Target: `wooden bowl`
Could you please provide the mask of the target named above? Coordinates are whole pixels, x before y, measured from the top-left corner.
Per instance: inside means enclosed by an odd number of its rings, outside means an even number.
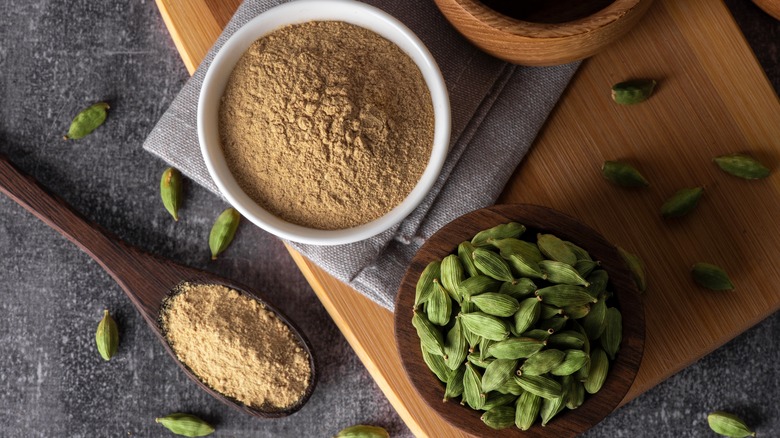
[[[752,0],[756,5],[768,14],[776,19],[780,20],[780,0]]]
[[[467,433],[479,436],[535,437],[570,437],[582,433],[599,422],[614,410],[625,396],[636,376],[643,353],[645,330],[644,312],[640,296],[630,272],[614,246],[607,241],[597,232],[573,218],[549,208],[524,204],[495,206],[471,212],[452,221],[432,236],[421,248],[413,259],[403,279],[396,299],[395,322],[396,342],[403,366],[413,386],[426,403],[448,422]],[[615,360],[610,365],[609,373],[601,390],[594,395],[587,395],[584,403],[577,410],[566,410],[554,418],[543,428],[538,421],[530,430],[524,432],[515,427],[497,431],[483,424],[480,418],[481,413],[453,401],[443,402],[444,386],[427,367],[422,358],[419,338],[411,323],[416,284],[421,273],[428,263],[456,252],[459,243],[472,238],[478,231],[511,221],[522,223],[528,228],[525,235],[533,236],[540,231],[554,234],[563,239],[571,241],[587,250],[609,274],[609,285],[622,315],[623,325],[622,343]]]
[[[509,62],[526,65],[537,66],[559,65],[591,56],[632,29],[650,6],[651,0],[525,0],[434,0],[442,13],[459,32],[484,51]]]

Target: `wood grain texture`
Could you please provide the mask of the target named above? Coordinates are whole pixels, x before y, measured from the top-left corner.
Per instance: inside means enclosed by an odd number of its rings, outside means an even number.
[[[779,20],[780,20],[780,0],[753,0],[753,2],[768,14]]]
[[[456,29],[474,44],[490,54],[510,62],[535,66],[556,65],[582,59],[596,53],[634,28],[651,5],[652,0],[616,0],[603,9],[587,17],[562,23],[544,23],[524,21],[501,14],[478,0],[435,0],[442,13]]]
[[[780,215],[777,168],[780,163],[780,103],[723,2],[710,0],[656,0],[637,28],[615,44],[585,62],[536,141],[531,152],[509,182],[499,202],[526,202],[550,206],[580,219],[613,242],[641,255],[647,265],[649,285],[645,300],[647,334],[643,361],[636,379],[622,403],[627,402],[736,336],[780,308],[780,270],[772,261],[780,259],[780,248],[773,218]],[[393,313],[384,310],[292,250],[293,257],[334,320],[393,405],[416,436],[466,436],[446,423],[419,398],[401,369],[393,335]],[[715,153],[749,151],[776,170],[770,179],[754,182],[742,181],[721,173],[710,161]],[[664,224],[656,212],[665,198],[679,187],[703,183],[708,187],[698,211],[683,220]],[[605,159],[626,159],[641,169],[653,184],[646,191],[632,192],[607,185],[597,170]],[[731,294],[706,292],[696,287],[689,278],[689,266],[698,260],[724,264],[739,287]],[[640,106],[619,108],[609,100],[609,87],[617,81],[646,76],[660,80],[656,95]],[[178,2],[157,3],[167,7],[161,13],[179,27],[202,28],[202,18]],[[182,35],[199,39],[177,47],[211,46],[220,32],[172,33],[175,41]],[[181,53],[184,59],[201,60],[190,53]]]
[[[455,253],[460,242],[470,239],[479,231],[513,221],[526,225],[528,229],[521,238],[535,237],[538,232],[551,233],[565,240],[570,241],[587,250],[595,260],[599,260],[609,275],[609,290],[613,291],[623,319],[623,342],[615,361],[611,362],[608,376],[602,389],[594,395],[587,397],[585,403],[577,410],[567,410],[543,427],[537,422],[532,428],[525,432],[513,427],[501,432],[501,436],[562,438],[576,436],[599,422],[617,407],[631,386],[639,368],[642,357],[645,333],[644,313],[639,293],[629,271],[616,248],[595,231],[572,218],[549,208],[525,204],[505,204],[471,212],[451,222],[428,239],[413,259],[402,281],[396,301],[395,334],[401,361],[417,392],[431,408],[457,428],[474,435],[488,436],[495,432],[480,421],[481,412],[475,411],[454,401],[446,403],[442,402],[444,387],[423,361],[420,348],[420,339],[411,323],[417,282],[422,272],[429,263]]]
[[[144,318],[166,350],[189,378],[214,397],[228,405],[250,415],[265,418],[283,417],[298,411],[309,400],[317,381],[316,365],[310,344],[295,324],[261,297],[247,288],[209,273],[174,263],[168,260],[145,253],[125,243],[98,225],[86,219],[57,197],[12,165],[5,156],[0,155],[0,192],[12,199],[72,242],[92,258],[116,281]],[[262,410],[247,406],[209,388],[187,367],[179,361],[164,336],[158,323],[160,310],[165,298],[169,296],[176,286],[186,281],[192,283],[220,284],[239,291],[261,302],[290,327],[311,359],[312,382],[299,402],[285,410]]]

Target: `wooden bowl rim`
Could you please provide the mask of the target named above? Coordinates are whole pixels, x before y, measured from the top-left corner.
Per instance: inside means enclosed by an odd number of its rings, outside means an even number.
[[[599,233],[571,216],[547,207],[529,204],[503,204],[477,210],[458,217],[440,229],[423,244],[409,265],[397,293],[394,326],[396,344],[404,371],[418,395],[446,422],[469,434],[477,434],[525,437],[561,437],[574,436],[597,424],[616,409],[633,383],[640,366],[644,347],[645,319],[641,296],[630,272],[614,246]],[[526,432],[514,427],[500,431],[492,430],[480,421],[480,413],[455,403],[442,403],[444,387],[423,362],[416,332],[411,323],[416,282],[421,272],[430,261],[454,252],[459,243],[484,228],[515,220],[532,230],[552,232],[562,238],[580,244],[581,239],[576,236],[585,234],[598,245],[582,247],[595,254],[609,253],[609,257],[598,257],[609,274],[610,284],[623,314],[623,339],[616,360],[611,362],[609,373],[601,391],[594,395],[588,395],[584,404],[576,410],[565,410],[543,428],[537,423]],[[571,229],[554,229],[543,224],[545,214]]]
[[[582,18],[561,23],[539,23],[513,18],[488,7],[478,0],[435,0],[437,2],[457,4],[475,20],[485,26],[500,32],[532,39],[548,39],[567,38],[597,31],[614,23],[633,11],[640,3],[653,0],[615,0],[607,6],[593,14]],[[478,15],[490,18],[492,22],[488,24]],[[459,24],[451,23],[457,28]]]

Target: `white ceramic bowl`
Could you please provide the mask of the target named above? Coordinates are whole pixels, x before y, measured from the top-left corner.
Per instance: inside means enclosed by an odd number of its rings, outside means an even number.
[[[451,128],[449,99],[441,72],[428,50],[410,30],[390,15],[374,7],[351,0],[299,0],[272,8],[253,19],[232,35],[216,55],[207,72],[202,86],[198,104],[198,132],[202,155],[212,178],[229,203],[246,218],[265,230],[282,238],[297,242],[321,245],[343,244],[365,239],[385,231],[405,218],[425,198],[438,176],[447,154]],[[290,223],[275,216],[254,202],[239,186],[227,166],[220,143],[218,127],[218,115],[220,100],[235,64],[254,41],[283,26],[308,21],[343,21],[371,30],[399,46],[418,66],[431,93],[435,120],[432,152],[427,166],[416,186],[402,202],[385,215],[369,223],[351,228],[338,230],[319,230]]]

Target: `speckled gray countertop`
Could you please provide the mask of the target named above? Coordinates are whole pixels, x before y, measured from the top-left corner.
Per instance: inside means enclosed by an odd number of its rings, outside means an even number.
[[[153,419],[174,410],[196,413],[218,425],[216,436],[331,436],[342,427],[361,422],[386,426],[396,437],[410,434],[345,341],[279,241],[253,226],[241,226],[235,244],[217,262],[210,262],[206,241],[212,221],[225,205],[199,186],[187,186],[181,222],[174,224],[159,203],[158,177],[166,165],[141,150],[141,143],[188,77],[153,1],[111,2],[48,0],[3,0],[0,4],[0,151],[84,214],[144,250],[239,281],[263,292],[307,332],[319,359],[321,379],[312,399],[299,413],[282,420],[256,420],[224,406],[189,381],[169,357],[117,285],[87,255],[3,195],[0,200],[0,437],[86,437],[169,436]],[[719,408],[741,414],[763,437],[780,436],[780,314],[776,314],[622,408],[587,433],[586,437],[714,437],[706,425],[706,413]],[[728,2],[776,89],[780,89],[780,24],[745,0]],[[65,143],[60,139],[74,113],[96,100],[108,100],[113,107],[108,122],[87,139]],[[114,312],[123,337],[117,356],[106,364],[94,350],[94,330],[105,307]]]

